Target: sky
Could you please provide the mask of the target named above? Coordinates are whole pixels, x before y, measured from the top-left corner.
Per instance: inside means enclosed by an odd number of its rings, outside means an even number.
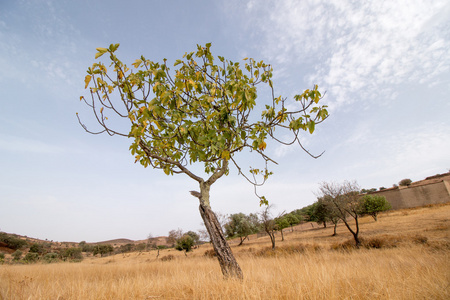
[[[259,191],[274,205],[273,214],[298,209],[314,203],[320,182],[356,180],[362,188],[390,187],[406,177],[414,181],[450,171],[450,2],[444,0],[372,1],[241,1],[235,0],[213,1],[72,1],[58,0],[42,1],[0,0],[0,231],[56,241],[95,242],[119,238],[146,239],[148,235],[163,236],[173,229],[197,231],[202,228],[197,199],[188,194],[190,190],[198,190],[198,183],[184,175],[166,176],[162,171],[137,165],[129,151],[130,140],[118,136],[90,135],[77,123],[76,112],[87,123],[94,126],[93,115],[78,98],[88,95],[84,87],[85,70],[95,62],[95,48],[121,43],[117,55],[129,65],[142,55],[154,61],[167,58],[169,64],[197,46],[212,42],[212,53],[240,63],[247,56],[273,65],[275,94],[290,98],[317,84],[324,95],[323,103],[329,106],[330,117],[317,127],[313,135],[302,135],[303,145],[314,154],[324,153],[318,160],[309,156],[297,146],[286,147],[270,143],[266,153],[279,164],[269,166],[274,174]],[[251,186],[232,168],[229,175],[218,180],[211,188],[211,205],[214,211],[224,214],[260,212],[261,208]],[[267,100],[267,95],[260,91],[260,104]],[[259,158],[244,154],[245,159],[251,161]]]

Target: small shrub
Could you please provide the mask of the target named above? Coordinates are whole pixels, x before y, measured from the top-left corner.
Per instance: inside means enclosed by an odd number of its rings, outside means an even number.
[[[62,254],[62,258],[63,256],[64,260],[68,259],[72,260],[81,261],[83,258],[82,253],[82,249],[80,248],[67,248]]]
[[[331,245],[331,250],[345,251],[349,251],[355,249],[356,249],[356,247],[354,239],[350,239],[340,243],[335,243]],[[364,239],[360,238],[361,241]]]
[[[215,251],[213,250],[215,249],[210,249],[205,251],[203,256],[211,258],[213,258],[217,256]]]
[[[175,257],[172,255],[170,254],[161,258],[162,261],[170,261],[174,259]]]
[[[23,260],[28,263],[34,263],[38,261],[39,259],[39,254],[34,252],[28,252],[25,256]]]
[[[43,258],[44,261],[48,263],[56,262],[58,261],[58,257],[59,257],[58,253],[47,253]]]
[[[22,255],[23,254],[21,250],[17,250],[13,253],[12,254],[13,260],[16,261],[20,260],[20,259]]]
[[[413,242],[417,244],[426,244],[428,242],[428,238],[423,236],[418,235],[414,237],[413,238]]]
[[[363,245],[366,248],[375,248],[379,249],[384,247],[385,242],[383,239],[379,238],[370,238],[372,239],[364,240]]]

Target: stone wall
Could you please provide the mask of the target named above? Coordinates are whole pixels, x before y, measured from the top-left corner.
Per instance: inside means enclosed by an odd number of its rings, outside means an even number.
[[[392,209],[410,208],[432,204],[437,204],[450,202],[450,176],[444,176],[436,180],[424,180],[419,183],[413,183],[409,186],[402,186],[371,193],[385,197],[388,202],[392,205]]]

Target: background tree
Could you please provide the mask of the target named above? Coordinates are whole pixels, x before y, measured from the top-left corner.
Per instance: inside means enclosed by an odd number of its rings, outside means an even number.
[[[181,229],[179,227],[177,230],[173,230],[169,231],[168,238],[167,242],[174,247],[176,243],[176,241],[182,237],[183,233]]]
[[[41,244],[37,243],[33,243],[30,247],[29,252],[41,254],[45,252],[45,250]]]
[[[294,225],[300,224],[300,223],[303,219],[303,217],[302,216],[298,216],[291,212],[292,213],[287,214],[285,217],[287,221],[288,222],[292,232],[294,231],[293,228]]]
[[[176,250],[182,251],[184,250],[185,251],[185,255],[187,255],[187,251],[188,252],[192,251],[192,248],[195,244],[194,238],[191,235],[185,234],[183,236],[178,239],[177,239],[175,247]]]
[[[409,186],[412,182],[412,180],[410,179],[402,179],[399,183],[398,185],[401,186]]]
[[[325,229],[329,220],[330,222],[330,210],[327,206],[327,203],[320,198],[319,198],[317,202],[315,202],[313,207],[312,214],[313,218],[319,225],[323,225]]]
[[[93,253],[94,256],[98,254],[100,254],[102,258],[105,255],[110,254],[114,251],[114,247],[110,244],[100,244],[102,245],[98,245],[94,246]]]
[[[384,196],[372,195],[366,195],[362,197],[363,213],[371,215],[374,219],[376,221],[377,221],[377,217],[379,213],[380,212],[388,210],[392,208],[391,204],[388,202]]]
[[[64,260],[68,259],[73,260],[81,260],[83,259],[82,252],[82,248],[72,247],[71,248],[65,249],[61,254]],[[101,246],[105,246],[107,245],[103,245]]]
[[[275,250],[276,243],[275,239],[276,227],[275,219],[273,218],[271,213],[272,205],[268,205],[261,211],[260,216],[260,223],[263,230],[269,235],[271,242],[272,246],[272,250]]]
[[[151,249],[155,249],[157,248],[156,239],[150,232],[147,237],[146,250]]]
[[[359,238],[359,216],[363,211],[361,198],[359,195],[360,188],[356,182],[345,181],[342,183],[330,183],[324,182],[320,184],[319,191],[319,197],[332,208],[337,218],[343,221],[348,230],[352,233],[357,247],[361,245]],[[349,217],[354,219],[355,223],[355,229],[352,229],[348,221]]]
[[[290,225],[285,215],[283,215],[276,218],[275,217],[275,222],[276,230],[280,231],[282,237],[282,241],[284,241],[284,235],[283,230],[288,227],[290,226]]]
[[[271,79],[273,70],[270,65],[249,58],[243,67],[218,55],[218,65],[210,51],[211,44],[197,47],[197,51],[188,53],[174,63],[175,71],[171,72],[165,59],[163,63],[155,63],[142,56],[132,64],[136,70],[131,70],[115,56],[119,43],[106,48],[97,48],[96,59],[108,52],[112,68],[109,73],[104,63],[94,63],[88,70],[85,79],[86,88],[90,86],[91,100],[80,97],[91,108],[101,128],[98,132],[91,132],[80,122],[84,129],[91,133],[105,132],[111,135],[119,135],[133,140],[130,150],[140,164],[163,170],[168,175],[183,173],[198,182],[200,191],[191,192],[200,202],[200,213],[207,229],[224,275],[242,278],[242,272],[232,253],[210,204],[210,188],[219,178],[229,173],[230,163],[255,187],[263,184],[271,174],[266,165],[273,160],[264,153],[269,139],[288,145],[296,142],[305,150],[299,140],[300,130],[313,132],[316,125],[328,117],[327,107],[318,105],[321,95],[317,87],[294,96],[293,102],[286,102],[286,98],[276,97]],[[250,168],[249,174],[242,172],[242,166],[233,157],[244,150],[248,150],[262,159],[263,168]],[[256,106],[257,90],[258,85],[267,85],[270,90],[270,100],[258,117],[253,112]],[[114,116],[128,119],[131,127],[118,129],[110,121]],[[206,179],[193,172],[189,166],[196,163],[203,164]],[[261,203],[268,204],[266,197],[257,195]],[[291,140],[283,140],[278,136],[285,137],[291,132]]]
[[[225,233],[228,238],[236,238],[236,237],[240,238],[240,242],[238,246],[241,246],[245,240],[250,235],[257,232],[259,228],[258,220],[258,216],[254,214],[246,215],[243,213],[238,213],[229,215],[229,222],[224,225]]]
[[[193,239],[194,243],[194,246],[199,244],[200,242],[200,237],[196,232],[192,231],[189,231],[184,234],[189,236]]]

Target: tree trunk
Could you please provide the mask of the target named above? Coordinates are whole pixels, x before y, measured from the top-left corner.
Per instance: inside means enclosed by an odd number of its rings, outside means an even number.
[[[243,275],[242,271],[233,254],[226,240],[216,216],[209,206],[200,204],[199,210],[210,237],[214,249],[217,255],[222,272],[225,278],[232,278],[243,279]]]
[[[356,232],[355,230],[354,232],[348,223],[344,218],[343,221],[345,225],[352,234],[354,238],[356,245],[357,248],[360,248],[361,244],[360,240],[359,239],[359,224],[357,216],[355,219],[356,228]]]
[[[280,231],[281,231],[282,241],[284,241],[284,236],[282,228]]]
[[[334,223],[334,232],[332,236],[336,236],[337,234],[337,223]]]

